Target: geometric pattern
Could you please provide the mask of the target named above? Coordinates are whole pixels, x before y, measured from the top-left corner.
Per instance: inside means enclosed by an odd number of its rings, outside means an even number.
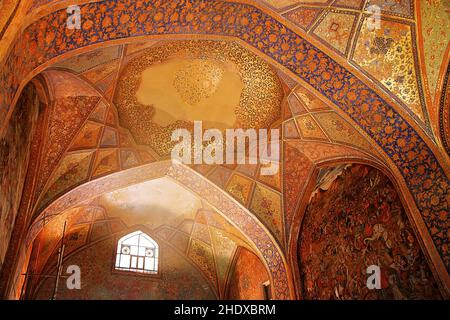
[[[115,64],[110,62],[116,62],[119,57],[120,51],[120,46],[110,46],[112,47],[103,48],[95,50],[91,52],[79,55],[71,59],[65,60],[61,62],[55,64],[54,67],[68,69],[77,73],[81,73],[89,79],[93,78],[99,80],[107,76],[106,75],[104,69],[112,71],[111,68],[114,68]],[[99,68],[94,68],[94,67],[105,64],[106,65]]]
[[[293,96],[291,93],[291,97],[295,96],[297,99],[290,99],[289,101],[291,109],[295,116],[299,113],[294,111],[300,108],[295,105],[299,104],[311,112],[317,111],[328,110],[330,109],[323,101],[313,94],[303,86],[299,85],[293,90],[294,94]]]
[[[374,151],[373,148],[366,139],[361,136],[354,128],[335,112],[322,112],[314,114],[314,117],[319,123],[326,133],[333,141],[355,146],[368,151]]]
[[[254,191],[254,194],[250,208],[253,213],[270,229],[279,242],[282,242],[283,229],[282,218],[282,214],[281,199],[279,195],[275,192],[267,188],[260,184],[257,184]]]
[[[213,211],[200,209],[197,213],[194,220],[185,220],[177,227],[164,225],[155,229],[155,234],[162,237],[194,263],[206,276],[211,281],[221,297],[225,292],[225,287],[228,274],[234,254],[238,246],[250,248],[242,234],[219,214]]]
[[[297,61],[301,61],[305,59],[306,58],[304,54],[302,56],[302,52],[297,52],[296,57]],[[307,72],[313,72],[316,70],[317,66],[313,64],[307,66],[311,69]],[[233,4],[233,6],[240,6],[240,8],[252,8],[250,7],[245,7],[245,5],[241,5],[241,4],[237,5]],[[349,98],[350,98],[349,104],[350,103],[351,105],[353,95],[351,94],[346,96]],[[286,50],[290,50],[285,46],[281,46],[282,49],[286,51]],[[342,97],[334,97],[334,100],[339,99],[343,100],[342,99]],[[232,8],[230,3],[228,7],[230,9],[229,13],[233,11],[231,11]],[[342,100],[341,102],[337,104],[342,107],[343,107]],[[322,75],[326,81],[327,74]],[[379,112],[379,114],[389,114],[386,112]],[[96,6],[96,4],[91,4],[88,6]],[[276,42],[276,39],[272,37],[271,39]],[[243,19],[242,23],[244,24],[246,23]],[[335,83],[335,85],[340,85],[337,83]],[[280,58],[279,54],[277,58]],[[301,70],[297,71],[301,73]],[[293,65],[292,68],[294,68]],[[261,13],[256,13],[259,14]]]
[[[431,99],[433,100],[441,64],[449,38],[449,20],[446,16],[446,9],[443,1],[428,1],[420,3],[416,9],[413,0],[397,1],[375,0],[367,2],[361,0],[307,1],[285,0],[281,1],[267,0],[259,0],[261,4],[266,6],[272,11],[277,11],[289,20],[322,41],[328,46],[340,54],[347,55],[347,50],[336,49],[338,43],[343,42],[356,43],[363,33],[358,30],[352,30],[350,36],[345,32],[344,40],[334,36],[336,25],[330,24],[329,19],[338,11],[340,15],[353,15],[354,19],[344,19],[343,23],[348,24],[352,21],[364,20],[363,13],[368,11],[370,5],[378,5],[381,9],[382,17],[388,16],[401,18],[408,23],[418,24],[420,36],[423,43],[413,43],[414,48],[410,48],[411,52],[420,50],[424,56],[428,81],[426,85],[430,90]],[[412,107],[416,111],[420,109],[421,118],[423,123],[427,124],[427,116],[424,112],[425,108],[424,101],[421,97],[420,108],[416,105]],[[34,0],[29,10],[30,11],[52,1],[50,0]],[[417,73],[418,63],[418,53],[414,52],[414,67]],[[110,51],[109,55],[104,55],[103,60],[113,59],[115,53]],[[424,95],[421,83],[417,89],[420,96]],[[321,36],[316,35],[316,29],[322,30]],[[417,10],[420,21],[414,21]],[[396,86],[392,85],[387,89],[391,91]],[[350,30],[341,25],[340,30]],[[393,92],[393,96],[397,96],[402,102],[397,93]],[[405,108],[410,108],[409,104],[404,104]],[[380,86],[386,86],[381,81]],[[369,77],[376,78],[373,74]]]
[[[253,7],[240,4],[221,2],[237,21],[233,24],[243,29],[231,29],[220,22],[210,24],[210,30],[219,31],[223,34],[237,36],[251,44],[261,43],[259,50],[285,66],[330,100],[357,123],[385,152],[401,172],[429,229],[435,243],[448,268],[450,264],[450,255],[448,251],[448,239],[445,234],[445,222],[440,221],[440,214],[446,210],[446,198],[449,188],[448,177],[424,139],[416,132],[414,123],[406,121],[394,108],[367,85],[360,81],[319,50],[276,22],[276,19],[269,18]],[[365,37],[364,29],[366,18],[359,13],[360,23],[354,35],[347,37],[345,43],[352,42],[349,56],[345,56],[346,50],[338,50],[339,54],[357,64],[372,79],[413,112],[421,121],[426,123],[427,119],[420,79],[416,78],[418,65],[414,31],[416,22],[408,23],[402,20],[383,19],[391,30],[400,30],[396,38],[391,41],[385,37],[381,39],[371,38],[369,44],[374,44],[367,48],[361,37]],[[91,43],[99,33],[98,27],[108,14],[107,12],[98,21],[86,20],[91,23],[82,35],[75,37],[77,42],[71,41],[61,41],[65,36],[59,34],[53,38],[49,37],[45,46],[53,48],[63,42],[65,47],[60,50],[49,51],[48,56],[40,56],[40,50],[31,46],[29,51],[22,50],[30,55],[19,54],[20,43],[14,49],[6,65],[15,66],[16,59],[21,62],[14,74],[19,76],[9,76],[10,72],[0,79],[3,88],[12,88],[12,92],[0,92],[0,120],[5,119],[5,108],[18,86],[18,79],[23,79],[29,71],[48,59],[78,47]],[[257,35],[257,30],[243,28],[248,25],[251,14],[258,15],[258,21],[271,23],[277,33],[281,27],[286,33],[286,38],[291,37],[290,41],[299,41],[294,52],[280,39],[276,39],[268,34]],[[387,49],[387,53],[392,52],[392,61],[381,62],[390,66],[391,77],[381,78],[375,74],[377,69],[372,66],[358,54],[365,51],[377,56]],[[313,33],[331,48],[343,48],[341,42],[330,43],[329,34],[317,31],[326,29],[324,24],[328,15],[332,16],[331,9],[326,9],[325,14],[320,14],[316,23],[312,23],[308,32]],[[113,112],[109,109],[107,119],[102,124],[102,129],[117,130],[114,142],[114,134],[106,137],[105,148],[109,148],[108,144],[117,144],[117,140],[124,132],[119,128]],[[256,179],[234,173],[231,180],[238,176],[241,185],[245,179],[251,179],[250,187],[239,193],[237,197],[246,205],[252,204],[252,193],[256,185]],[[66,165],[55,171],[70,179],[76,173],[80,172],[84,174],[84,167],[78,168],[70,166],[72,154],[66,154],[61,158]],[[288,172],[295,173],[299,171],[294,159],[302,151],[286,144],[284,150],[286,163],[289,158]],[[402,45],[405,50],[407,64],[404,70],[392,62],[400,57],[390,50],[394,43]],[[121,150],[116,154],[124,155],[127,161],[122,167],[137,165],[140,156],[137,150]],[[40,33],[35,30],[37,24],[29,27],[25,33],[24,40],[38,39],[37,43],[45,43]],[[149,22],[151,28],[156,25],[155,29],[144,33],[168,32],[167,28],[173,27],[165,24],[155,15],[157,21]],[[179,30],[195,31],[197,20],[184,21]],[[327,86],[321,78],[326,79],[331,64],[335,77],[342,77]],[[287,187],[295,186],[294,174],[285,176],[290,180],[283,182],[284,190],[289,191]],[[59,177],[53,176],[51,182],[70,187],[75,180],[59,181]],[[326,132],[326,136],[338,142],[351,143],[341,136]],[[291,206],[285,205],[293,216],[298,199],[292,199],[292,194],[289,198]],[[84,161],[92,161],[90,151],[86,150],[77,155]],[[396,7],[389,14],[400,16],[406,12],[404,8]],[[264,41],[273,41],[271,47],[278,49],[273,52],[265,51]],[[97,158],[97,152],[102,151],[99,159],[113,157],[114,152],[106,153],[102,150],[95,150]],[[309,115],[326,131],[327,125],[321,125],[321,115]],[[64,15],[56,13],[43,18],[57,21]],[[289,11],[294,1],[283,1],[282,8]],[[86,9],[95,10],[104,4],[86,4]],[[231,185],[228,181],[227,190],[238,190]],[[94,123],[90,123],[91,128],[99,129]],[[123,26],[121,33],[130,31]],[[108,81],[110,87],[114,85],[113,81]],[[346,95],[338,95],[343,89]],[[337,5],[343,1],[336,1],[333,5]],[[216,1],[211,1],[211,6],[215,5]],[[168,6],[162,10],[171,10]],[[105,160],[111,164],[115,161]],[[358,97],[355,92],[361,93]]]
[[[196,240],[191,240],[191,246],[189,250],[188,257],[194,261],[194,262],[206,276],[212,284],[214,284],[217,291],[217,285],[218,281],[216,272],[215,271],[215,266],[213,257],[213,253],[210,247]]]
[[[269,5],[271,9],[283,10],[283,15],[288,19],[295,19],[294,11],[309,10],[324,10],[325,12],[321,14],[314,15],[314,21],[310,23],[311,18],[307,21],[298,22],[300,26],[305,29],[305,25],[311,25],[307,31],[320,39],[329,47],[346,57],[347,48],[351,41],[358,42],[360,30],[352,31],[354,26],[349,27],[350,21],[363,20],[361,3],[363,1],[332,1],[329,8],[330,1],[301,1],[287,0],[285,1],[262,1],[263,4]],[[405,18],[414,19],[414,6],[412,0],[403,1],[393,5],[383,0],[377,0],[375,4],[380,6],[382,10],[382,14],[392,15]],[[118,57],[117,47],[114,49],[109,47],[109,51],[99,55],[99,59],[106,64]],[[420,99],[418,107],[416,102],[413,108],[413,112],[424,108],[423,99]],[[414,52],[414,68],[418,68],[417,61],[417,52]],[[419,96],[423,96],[421,85],[417,88]],[[400,78],[408,75],[406,70],[400,73]],[[426,122],[427,118],[422,110],[422,122]],[[393,92],[403,103],[405,99],[398,97],[398,92]],[[331,22],[333,19],[341,20],[341,23]],[[39,7],[42,2],[36,2],[34,6]],[[389,91],[398,86],[391,85]],[[305,15],[298,14],[296,16],[305,17]],[[376,78],[373,74],[369,74],[372,78]],[[407,103],[404,107],[411,108]],[[409,48],[413,51],[417,48]],[[380,82],[380,85],[387,86]],[[313,8],[309,5],[314,4]]]
[[[421,49],[424,53],[431,92],[431,99],[434,99],[434,93],[441,62],[450,37],[449,19],[445,15],[445,9],[442,1],[424,1],[420,9],[422,16],[421,30],[424,43],[423,48],[421,43],[416,42],[415,29],[414,0],[397,1],[379,0],[368,1],[358,0],[314,1],[270,1],[266,0],[261,2],[277,12],[312,37],[317,39],[324,45],[357,67],[369,78],[374,80],[380,88],[385,90],[416,118],[422,127],[430,133],[430,127],[425,100],[426,91],[419,76],[419,53]],[[381,30],[375,30],[378,34],[375,39],[370,39],[375,33],[365,27],[371,5],[377,5],[381,10]],[[388,45],[392,48],[392,52],[386,53],[384,48],[382,55],[375,55],[373,50],[361,50],[362,47],[372,44],[371,47]],[[394,51],[399,45],[403,47],[402,53],[398,53]],[[428,112],[434,110],[428,105]],[[360,49],[354,50],[358,43]],[[401,32],[401,36],[394,38]]]
[[[39,210],[42,209],[58,196],[92,178],[96,178],[145,163],[154,162],[154,158],[148,151],[136,146],[128,132],[118,127],[116,113],[113,106],[107,104],[98,97],[92,97],[84,98],[91,102],[88,107],[84,99],[78,98],[64,98],[65,103],[56,103],[53,111],[46,145],[49,151],[44,154],[43,169],[40,174],[38,193],[46,192],[40,201]],[[70,82],[72,86],[87,86],[88,93],[92,95],[93,89],[85,81],[67,72],[51,71],[48,78],[50,82],[54,79],[63,79]],[[51,175],[50,181],[46,179]]]
[[[195,166],[192,168],[217,185],[222,188],[238,201],[246,207],[259,218],[259,220],[265,224],[280,244],[284,243],[283,232],[283,223],[281,201],[281,169],[276,175],[261,175],[261,166],[254,167],[250,165],[243,166],[237,166],[233,171],[222,166],[216,166],[211,170],[205,173],[198,170],[199,168]],[[217,178],[226,173],[227,178],[225,182]]]
[[[284,17],[293,22],[304,30],[307,31],[311,26],[323,10],[323,9],[319,8],[299,7],[301,8],[294,9],[283,15]]]
[[[89,179],[94,179],[127,168],[128,158],[124,156],[124,151],[135,145],[132,138],[129,134],[118,127],[113,105],[101,101],[86,117],[88,118],[67,147],[68,156],[75,157],[81,157],[88,152],[90,156],[84,163],[70,162],[73,168],[82,165],[85,169],[82,175],[79,170],[74,171],[72,176],[62,175],[60,164],[54,174],[54,179],[62,182],[55,184],[52,179],[48,184],[52,186],[47,192],[40,205],[41,210],[58,195]],[[279,191],[272,191],[261,184],[258,189],[253,205],[263,217],[261,201],[265,201],[265,197],[269,196],[268,200],[274,203],[273,212],[276,229],[272,229],[274,234],[280,243],[284,242],[282,236],[281,197]],[[259,171],[257,166],[242,165],[233,167],[231,171],[225,167],[219,167],[226,171],[241,173],[235,174],[229,184],[230,188],[237,191],[239,189],[234,180],[249,186],[244,193],[246,202],[248,202],[253,182],[247,182],[246,176],[256,180],[255,176]],[[185,232],[178,231],[174,233],[171,229],[165,228],[160,235],[166,239],[173,239],[173,245],[181,251],[187,252],[190,242]],[[204,224],[200,223],[195,223],[192,230],[192,238],[204,245],[211,246],[211,238]],[[273,176],[259,176],[267,185],[280,190],[280,174]],[[225,279],[219,279],[220,286],[224,288]],[[206,173],[219,171],[207,167]],[[259,190],[263,190],[267,194],[261,198]],[[268,225],[272,225],[272,218],[267,220]],[[205,166],[198,166],[197,169],[202,170]],[[202,262],[202,268],[205,268],[205,262]],[[70,157],[61,164],[72,159]],[[204,250],[200,252],[210,252]],[[221,274],[225,273],[224,269]]]
[[[48,222],[37,237],[41,249],[34,265],[33,271],[39,273],[43,271],[46,273],[50,272],[55,268],[57,252],[60,246],[60,241],[62,234],[62,227],[66,221],[65,246],[65,260],[75,251],[79,252],[85,250],[86,246],[92,246],[94,242],[102,241],[109,238],[111,242],[118,233],[122,234],[126,231],[135,228],[134,224],[127,226],[121,219],[109,216],[107,211],[103,207],[95,205],[87,205],[61,214]],[[164,253],[163,260],[170,258],[164,254],[169,254],[170,250],[177,250],[180,255],[188,262],[187,250],[178,250],[177,244],[176,240],[170,240],[163,238],[159,238],[160,230],[156,230],[157,240],[160,244]],[[105,257],[108,253],[113,251],[115,247],[115,243],[110,243],[105,249]],[[162,277],[166,276],[173,270],[163,267]],[[168,244],[175,246],[169,250]],[[211,259],[214,257],[210,256],[206,259]],[[205,250],[211,250],[211,247]]]
[[[350,45],[350,41],[356,27],[357,15],[353,13],[347,13],[342,11],[328,10],[312,29],[312,34],[319,38],[323,42],[330,45],[341,54],[345,56],[347,55]]]
[[[47,205],[57,196],[70,189],[87,181],[88,177],[89,169],[93,156],[93,152],[90,151],[86,152],[82,152],[68,155],[64,157],[55,171],[52,178],[49,180],[48,184],[47,191],[42,200],[40,205],[43,206]]]
[[[234,174],[231,178],[226,189],[229,193],[235,197],[238,201],[245,205],[248,204],[249,198],[253,187],[253,183],[252,180],[248,179],[245,177],[241,175]]]
[[[122,64],[113,99],[121,119],[121,125],[130,130],[137,143],[148,146],[161,157],[168,157],[175,144],[169,138],[175,129],[186,129],[193,132],[193,120],[202,121],[205,128],[213,123],[214,128],[230,127],[249,128],[266,128],[279,118],[279,107],[283,94],[278,78],[272,70],[261,58],[234,42],[216,41],[174,41],[156,45],[130,57],[126,55]],[[151,78],[161,77],[157,84],[147,78],[149,72],[155,72],[161,68],[169,67],[176,56],[177,60],[177,72],[161,72]],[[233,66],[239,74],[238,85],[231,73],[226,72],[225,65]],[[198,77],[207,79],[211,83],[209,87],[198,86]],[[237,87],[233,91],[238,93],[236,97],[224,90],[233,83]],[[165,91],[166,100],[152,96],[163,90]],[[231,95],[228,99],[219,99],[222,95]],[[220,60],[224,66],[214,65]],[[224,103],[231,99],[231,104]],[[213,116],[219,113],[220,117]]]
[[[319,140],[323,140],[328,141],[327,137],[312,116],[308,114],[304,115],[303,115],[296,118],[297,126],[298,126],[301,137],[305,139]]]
[[[284,187],[284,212],[287,234],[290,234],[292,222],[296,212],[299,199],[302,197],[302,193],[307,183],[309,175],[312,170],[313,166],[309,159],[289,142],[284,142],[284,171],[283,175],[285,176]]]
[[[243,236],[239,231],[225,220],[216,212],[203,210],[198,212],[194,221],[190,220],[183,221],[178,228],[164,225],[155,229],[153,233],[170,245],[203,272],[217,291],[219,296],[224,295],[227,276],[230,269],[234,254],[238,246],[250,249]],[[110,216],[103,206],[89,205],[64,212],[48,222],[37,237],[41,247],[34,272],[40,272],[45,268],[53,268],[56,262],[50,258],[55,258],[62,234],[62,225],[67,221],[65,241],[65,256],[92,242],[110,237],[112,233],[117,233],[135,227],[131,225],[127,225],[119,218]],[[193,223],[201,228],[195,228],[186,233],[184,227],[187,223]],[[205,231],[208,235],[208,243],[203,242],[202,238]]]
[[[52,110],[53,111],[49,120],[46,134],[48,142],[44,146],[43,158],[41,162],[41,175],[38,180],[38,189],[41,189],[51,173],[51,171],[61,158],[66,148],[90,113],[95,107],[99,101],[99,97],[91,96],[67,97],[55,100]]]
[[[215,228],[210,228],[211,235],[213,240],[213,245],[214,249],[216,266],[217,272],[217,276],[219,281],[219,285],[221,292],[224,292],[226,288],[226,281],[228,272],[231,266],[232,261],[235,251],[237,247],[235,242],[231,239],[222,231]]]
[[[290,120],[286,122],[285,122],[283,127],[284,137],[288,139],[292,138],[293,139],[301,137],[299,135],[299,133],[296,124],[294,120]]]
[[[171,178],[176,180],[212,206],[217,208],[232,221],[261,252],[271,273],[275,285],[273,289],[275,294],[281,299],[289,298],[289,284],[286,278],[286,269],[280,249],[262,227],[257,223],[257,219],[247,214],[246,210],[242,208],[221,192],[221,190],[194,173],[191,169],[183,166],[173,166],[169,160],[164,162],[154,163],[135,168],[125,173],[121,172],[101,181],[93,181],[65,195],[50,206],[31,226],[26,243],[30,244],[42,227],[43,223],[54,216],[79,203],[86,203],[85,199],[111,192],[136,183],[155,179],[166,174]],[[213,223],[206,215],[207,223],[217,228],[223,228],[240,239],[240,235],[236,233],[235,228],[228,228],[223,218]],[[210,258],[205,257],[204,253],[208,251],[203,245],[204,250],[196,251],[202,254],[198,261],[204,270],[209,265]],[[197,222],[205,222],[204,215],[200,215]],[[196,240],[201,248],[203,241]]]

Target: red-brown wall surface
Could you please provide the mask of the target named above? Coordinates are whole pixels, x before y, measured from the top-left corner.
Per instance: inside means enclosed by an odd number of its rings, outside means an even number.
[[[140,300],[144,299],[155,300],[194,299],[217,299],[213,289],[197,269],[190,263],[182,255],[166,244],[160,242],[160,269],[158,275],[145,275],[133,273],[127,273],[113,270],[114,253],[116,249],[115,239],[111,237],[84,248],[64,260],[63,273],[71,265],[78,265],[81,270],[81,290],[68,290],[66,284],[66,280],[62,279],[58,289],[57,300],[72,299],[97,299]],[[34,299],[49,299],[52,295],[54,284],[54,279],[48,279],[43,281],[34,294]]]
[[[15,107],[6,131],[3,137],[0,137],[0,270],[1,270],[17,215],[22,195],[22,191],[27,171],[30,152],[30,145],[39,109],[39,102],[34,85],[29,84],[23,91],[22,94]]]
[[[266,298],[264,293],[263,284],[269,280],[269,276],[265,267],[261,261],[256,255],[244,248],[240,248],[235,264],[233,272],[229,280],[228,293],[227,298],[231,300],[263,300]]]
[[[319,191],[312,199],[307,209],[303,223],[299,241],[299,264],[303,285],[303,294],[306,299],[395,299],[440,298],[440,294],[398,195],[392,184],[386,176],[377,170],[368,166],[354,165],[343,172],[326,191]],[[371,265],[378,265],[381,269],[381,290],[369,290],[366,285],[368,277],[367,267]]]

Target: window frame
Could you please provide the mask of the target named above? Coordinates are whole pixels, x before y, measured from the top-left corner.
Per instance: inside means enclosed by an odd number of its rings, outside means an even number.
[[[161,268],[161,260],[162,258],[161,247],[158,241],[148,232],[141,229],[134,229],[136,230],[124,232],[114,238],[115,242],[112,261],[112,274],[120,274],[134,276],[138,277],[153,278],[161,278],[162,269]],[[134,270],[133,269],[129,270],[117,269],[116,264],[119,253],[119,242],[125,237],[130,236],[134,233],[138,233],[139,232],[145,235],[156,244],[158,252],[157,257],[156,271],[142,272],[138,269]]]

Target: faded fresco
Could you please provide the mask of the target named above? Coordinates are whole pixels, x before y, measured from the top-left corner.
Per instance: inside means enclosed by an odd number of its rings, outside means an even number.
[[[343,172],[326,191],[320,191],[312,198],[305,215],[299,242],[299,263],[303,284],[303,294],[306,299],[422,299],[441,298],[433,277],[395,189],[387,177],[374,168],[361,165],[354,165]],[[369,290],[366,285],[367,277],[367,267],[371,265],[378,265],[381,269],[381,290]]]
[[[115,249],[115,240],[111,238],[99,242],[93,246],[85,248],[68,258],[64,266],[64,270],[70,265],[78,265],[83,271],[82,290],[69,290],[62,284],[58,293],[58,300],[73,299],[114,299],[125,300],[130,299],[143,300],[148,299],[155,300],[200,299],[216,299],[214,291],[205,280],[200,272],[181,255],[166,245],[161,245],[161,267],[158,276],[139,276],[113,271],[113,253]],[[46,280],[37,291],[35,298],[45,300],[51,297],[55,281]]]
[[[28,85],[24,90],[17,104],[14,112],[11,118],[9,127],[4,136],[0,138],[0,270],[4,259],[17,215],[22,195],[22,191],[28,167],[30,144],[38,113],[39,103],[34,86]]]
[[[270,279],[266,269],[260,259],[253,253],[246,249],[242,248],[238,253],[235,263],[233,272],[229,280],[229,285],[227,298],[231,300],[265,300],[266,298],[264,291],[263,285]]]

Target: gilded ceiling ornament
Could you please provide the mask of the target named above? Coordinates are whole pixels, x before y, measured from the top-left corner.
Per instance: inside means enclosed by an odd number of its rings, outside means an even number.
[[[162,45],[144,50],[142,54],[130,61],[120,76],[114,101],[118,109],[121,125],[128,128],[139,144],[148,145],[162,157],[168,156],[174,144],[171,141],[171,135],[174,129],[187,129],[192,131],[194,120],[203,121],[204,129],[215,128],[222,130],[229,128],[267,128],[280,117],[280,107],[283,96],[281,84],[276,74],[269,65],[257,56],[235,43],[226,41],[199,41],[176,41],[166,42]]]
[[[216,92],[220,83],[223,78],[224,71],[218,64],[206,59],[195,59],[185,65],[177,70],[173,84],[177,91],[185,102],[193,106],[197,105],[201,101],[210,97]]]

